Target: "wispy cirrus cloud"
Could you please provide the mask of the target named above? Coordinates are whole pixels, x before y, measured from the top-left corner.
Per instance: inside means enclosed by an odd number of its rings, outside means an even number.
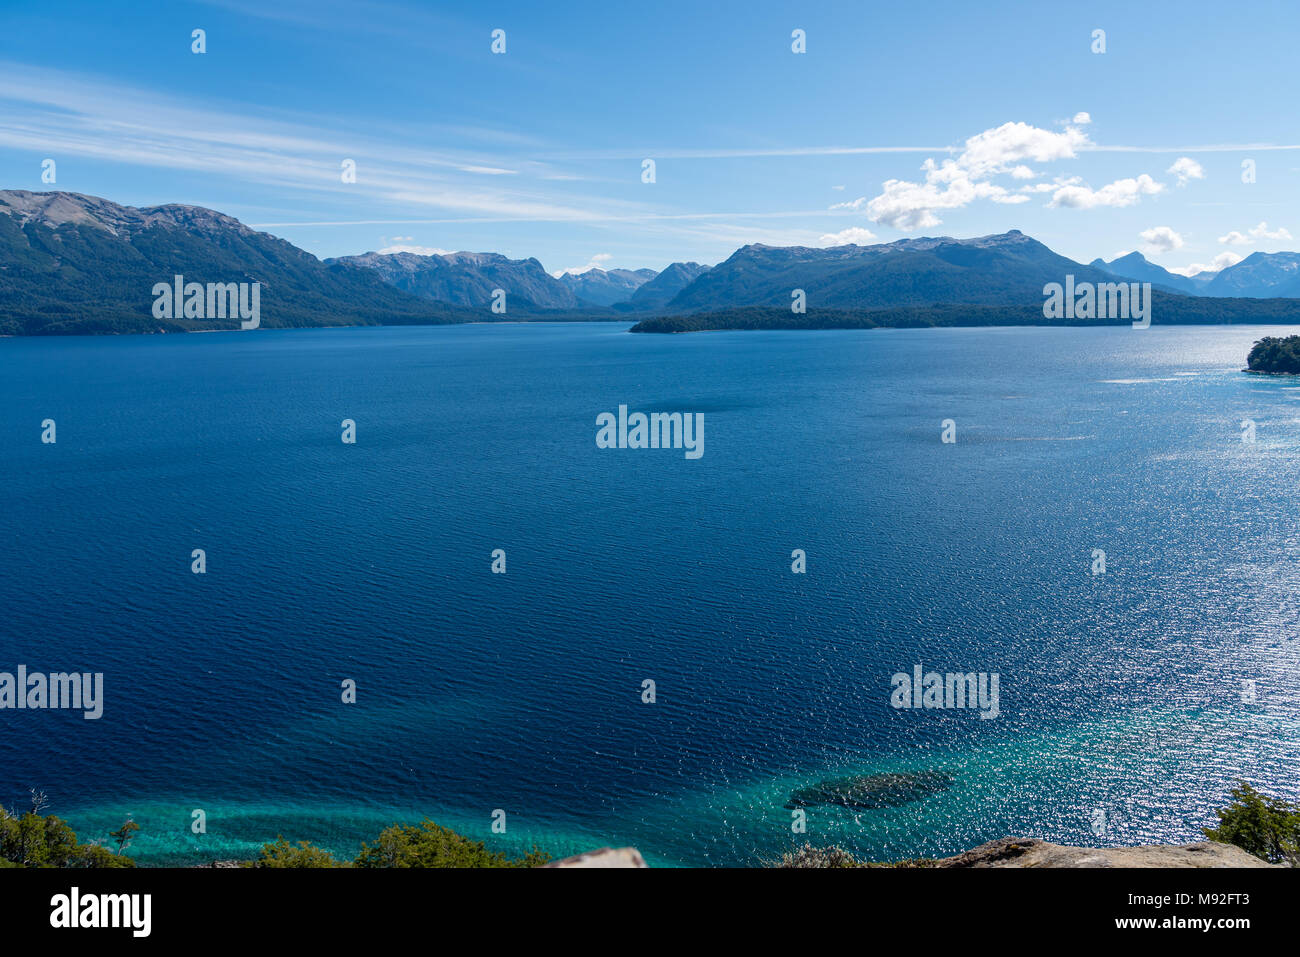
[[[960,153],[961,146],[947,145],[806,145],[782,147],[724,148],[684,148],[679,146],[647,144],[637,149],[624,149],[540,151],[539,158],[556,161],[580,160],[617,161],[638,161],[643,158],[695,160],[832,156]],[[1127,145],[1090,142],[1077,148],[1079,153],[1140,153],[1165,154],[1288,151],[1300,151],[1300,144],[1253,143],[1184,145]]]
[[[1093,187],[1079,175],[1049,175],[1053,164],[1072,163],[1095,151],[1174,152],[1177,160],[1167,171],[1183,184],[1204,175],[1194,153],[1243,149],[1239,144],[1167,148],[1104,145],[1090,140],[1091,117],[1079,112],[1064,128],[1044,129],[1022,122],[1007,122],[967,138],[960,146],[865,144],[565,150],[529,135],[527,123],[477,129],[462,123],[450,137],[424,123],[406,123],[399,114],[356,117],[288,111],[166,92],[91,75],[0,60],[0,148],[39,155],[72,156],[141,169],[193,173],[188,181],[236,188],[242,216],[273,195],[257,228],[550,222],[613,230],[626,224],[709,243],[760,242],[809,245],[876,240],[865,225],[824,222],[849,211],[903,231],[941,224],[943,213],[983,202],[1010,207],[1041,197],[1045,208],[1127,207],[1167,189],[1146,172]],[[685,194],[653,189],[628,190],[628,172],[597,167],[603,161],[651,158],[701,162],[795,158],[871,157],[882,165],[907,154],[922,155],[921,176],[886,179],[877,195],[843,193],[843,168],[834,168],[836,199],[848,200],[826,208],[822,195],[802,202],[821,207],[754,211],[764,204],[735,200],[745,211],[680,212],[667,206]],[[354,159],[358,172],[356,183],[341,182],[340,163]],[[299,4],[287,19],[320,16],[307,4]],[[1253,144],[1256,149],[1298,149],[1287,145]],[[249,185],[271,187],[258,196]],[[432,241],[460,241],[433,234]]]
[[[658,194],[649,191],[641,201],[573,191],[589,178],[544,156],[546,146],[518,133],[458,129],[459,137],[493,144],[500,149],[452,150],[422,145],[418,134],[432,135],[427,125],[415,131],[390,124],[345,123],[335,116],[296,115],[169,95],[81,74],[0,60],[0,148],[31,151],[39,155],[73,156],[151,170],[170,170],[201,174],[207,183],[221,177],[244,191],[249,183],[273,188],[285,210],[298,206],[318,214],[268,217],[248,224],[259,229],[338,227],[492,224],[546,222],[601,228],[632,224],[647,232],[664,232],[703,243],[754,242],[813,244],[820,233],[813,229],[785,230],[761,222],[828,217],[826,209],[729,212],[723,211],[676,212],[655,207]],[[384,249],[429,254],[440,247],[391,241]],[[342,183],[340,163],[346,158],[356,162],[357,182]],[[343,214],[319,216],[322,207]]]
[[[140,167],[198,172],[290,190],[334,195],[341,201],[367,201],[388,206],[527,219],[581,220],[619,209],[630,211],[639,205],[593,197],[567,197],[562,201],[546,189],[482,185],[487,181],[534,179],[549,167],[530,159],[518,163],[505,156],[414,147],[409,136],[391,139],[330,128],[322,117],[284,117],[198,103],[73,73],[0,61],[0,147],[36,151],[43,155],[76,156]],[[356,183],[343,183],[340,166],[346,158],[356,162]]]

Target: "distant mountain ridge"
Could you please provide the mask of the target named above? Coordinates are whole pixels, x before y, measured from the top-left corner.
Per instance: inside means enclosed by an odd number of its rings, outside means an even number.
[[[1199,295],[1205,282],[1199,283],[1190,278],[1173,273],[1156,264],[1150,262],[1140,253],[1136,251],[1115,259],[1108,263],[1098,257],[1089,265],[1110,273],[1118,277],[1145,282],[1150,282],[1154,285],[1189,295]]]
[[[124,206],[98,197],[68,192],[34,192],[23,190],[0,190],[0,212],[7,213],[21,224],[35,223],[54,229],[66,225],[97,227],[123,239],[129,239],[130,235],[157,226],[204,230],[227,229],[242,235],[251,235],[255,232],[232,217],[204,207],[176,204],[170,204],[144,208]]]
[[[626,304],[631,310],[649,310],[660,309],[698,278],[712,268],[695,262],[673,262],[654,278],[637,289]]]
[[[925,237],[867,246],[848,245],[825,248],[747,245],[693,281],[666,304],[669,311],[692,312],[750,306],[760,307],[791,306],[793,290],[803,289],[809,308],[884,308],[947,303],[990,304],[1042,303],[1044,285],[1073,274],[1077,281],[1113,282],[1111,274],[1069,260],[1016,229],[1006,233],[962,240],[945,237]]]
[[[403,290],[427,299],[470,307],[486,307],[495,288],[507,292],[507,308],[530,312],[614,308],[621,311],[646,311],[661,308],[710,267],[694,263],[672,263],[659,274],[651,269],[626,270],[593,268],[556,277],[547,273],[537,259],[512,260],[494,253],[445,253],[417,254],[408,252],[370,253],[327,260],[375,270],[386,281]]]
[[[608,270],[596,267],[578,272],[566,272],[557,277],[561,283],[569,287],[580,302],[595,306],[609,306],[629,300],[638,289],[658,276],[655,270],[646,268],[631,270],[617,268]]]
[[[1290,252],[1265,253],[1256,251],[1238,263],[1218,273],[1205,288],[1205,294],[1216,296],[1231,296],[1261,298],[1292,298],[1300,295],[1300,253]]]
[[[1137,251],[1107,263],[1099,258],[1090,264],[1124,278],[1147,281],[1184,294],[1224,298],[1300,298],[1300,253],[1283,251],[1274,253],[1256,252],[1235,264],[1216,272],[1204,272],[1188,277],[1173,273],[1147,260]]]
[[[189,283],[260,283],[261,323],[267,327],[464,322],[471,314],[446,304],[422,301],[387,284],[372,271],[344,265],[328,265],[286,241],[249,228],[233,218],[206,208],[173,204],[138,209],[78,193],[0,190],[0,333],[9,335],[178,331],[240,328],[240,319],[161,319],[153,317],[153,287],[182,274]]]
[[[1040,321],[1045,286],[1073,275],[1075,283],[1150,282],[1159,293],[1165,322],[1295,321],[1292,299],[1300,301],[1300,253],[1256,253],[1219,273],[1187,278],[1161,268],[1136,253],[1083,266],[1017,230],[977,238],[919,237],[865,246],[805,247],[743,246],[716,267],[677,261],[661,271],[592,268],[555,277],[536,258],[512,259],[497,253],[368,253],[322,261],[291,244],[208,208],[177,204],[137,208],[78,193],[0,190],[0,334],[144,332],[239,328],[238,318],[155,318],[151,289],[180,275],[197,283],[261,283],[263,323],[266,327],[457,322],[502,319],[607,319],[625,315],[651,318],[647,329],[805,327],[821,322],[845,326],[963,324]],[[780,319],[801,289],[811,318]],[[507,312],[492,312],[493,292],[505,291]],[[1284,300],[1278,306],[1248,305],[1262,300]]]
[[[500,254],[463,252],[424,255],[408,252],[370,253],[324,260],[328,266],[335,263],[372,270],[384,280],[399,289],[424,299],[478,309],[490,309],[494,290],[505,290],[507,315],[510,310],[530,312],[545,310],[578,309],[581,304],[573,289],[549,274],[537,259],[512,260]]]

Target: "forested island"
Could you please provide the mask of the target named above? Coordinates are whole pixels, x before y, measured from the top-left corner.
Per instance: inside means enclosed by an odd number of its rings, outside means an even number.
[[[810,309],[798,315],[789,308],[746,306],[714,311],[652,317],[639,322],[628,330],[635,333],[670,333],[729,330],[791,330],[1001,326],[1075,326],[1130,325],[1129,319],[1044,319],[1041,301],[1030,304],[1001,305],[938,303],[930,305],[851,309]],[[1215,298],[1185,296],[1152,291],[1151,322],[1155,324],[1300,324],[1300,299]]]
[[[1248,356],[1248,363],[1246,371],[1264,374],[1285,375],[1300,375],[1300,336],[1294,335],[1285,337],[1266,337],[1257,341],[1252,348]]]

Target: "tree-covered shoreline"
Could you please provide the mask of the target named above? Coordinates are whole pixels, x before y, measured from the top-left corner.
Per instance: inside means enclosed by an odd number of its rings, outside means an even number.
[[[795,313],[787,307],[748,306],[716,311],[651,317],[639,322],[628,331],[636,333],[679,333],[705,331],[808,330],[843,329],[1016,326],[1131,326],[1130,319],[1044,319],[1041,303],[1006,305],[938,303],[926,306],[847,309],[810,308],[804,313]],[[1210,325],[1275,324],[1300,325],[1300,300],[1191,297],[1153,292],[1152,325]]]
[[[1286,337],[1265,337],[1255,342],[1248,356],[1246,372],[1277,375],[1300,375],[1300,334]]]
[[[384,829],[372,842],[366,842],[353,860],[340,859],[326,849],[302,840],[293,845],[282,836],[263,846],[257,858],[246,861],[211,862],[211,866],[239,866],[257,868],[534,868],[550,863],[550,856],[534,848],[522,857],[514,858],[425,818],[418,825],[394,824]],[[124,853],[138,827],[131,819],[107,838],[118,846],[115,852],[103,846],[104,839],[81,844],[67,823],[51,815],[41,815],[47,803],[43,793],[32,791],[32,809],[24,814],[0,808],[0,868],[45,867],[64,868],[133,867],[136,863]],[[1261,792],[1242,780],[1230,790],[1228,806],[1213,810],[1218,823],[1201,831],[1210,841],[1234,845],[1269,863],[1300,867],[1300,803]],[[780,867],[930,867],[936,863],[929,858],[880,863],[861,860],[842,848],[818,848],[806,845],[764,865]]]

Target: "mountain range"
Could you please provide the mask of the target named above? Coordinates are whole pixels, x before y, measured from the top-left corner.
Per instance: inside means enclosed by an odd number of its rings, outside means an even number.
[[[390,285],[375,270],[326,263],[286,241],[249,228],[231,217],[197,206],[167,205],[138,209],[79,194],[0,191],[0,335],[180,331],[207,328],[239,328],[239,320],[158,319],[153,316],[153,287],[180,274],[188,281],[261,283],[261,313],[272,326],[306,326],[464,322],[478,315],[454,306],[416,298]]]
[[[822,308],[881,308],[939,303],[1000,304],[1042,301],[1045,282],[1061,282],[1067,273],[1075,274],[1077,281],[1110,281],[1109,274],[1072,262],[1018,230],[964,241],[950,238],[918,238],[867,246],[848,245],[826,248],[747,245],[693,281],[666,304],[667,311],[688,313],[746,306],[790,306],[796,289],[804,290],[806,305]]]
[[[651,280],[636,290],[624,307],[629,311],[662,309],[688,286],[711,268],[694,262],[676,262],[671,264]]]
[[[658,274],[655,270],[646,268],[635,270],[617,269],[605,270],[597,267],[578,272],[566,272],[557,277],[561,283],[569,288],[578,301],[597,306],[609,306],[630,300],[641,286],[655,279]]]
[[[1173,273],[1156,264],[1151,263],[1139,252],[1133,252],[1108,262],[1098,258],[1089,263],[1091,267],[1102,270],[1120,278],[1152,283],[1156,287],[1189,295],[1198,295],[1212,279],[1214,274],[1200,274],[1196,277],[1187,277]]]
[[[1166,289],[1191,295],[1244,298],[1300,298],[1300,252],[1253,253],[1236,264],[1216,272],[1204,272],[1188,277],[1173,273],[1146,260],[1141,253],[1134,252],[1107,263],[1100,259],[1094,260],[1090,265],[1120,277],[1151,282]]]
[[[186,331],[201,328],[238,328],[238,319],[160,319],[153,316],[152,288],[179,275],[197,283],[261,282],[261,314],[266,327],[482,321],[496,319],[603,319],[653,317],[648,329],[675,326],[652,321],[656,316],[727,315],[732,327],[748,327],[758,314],[739,316],[746,310],[790,310],[793,293],[801,289],[810,313],[822,312],[837,324],[998,322],[999,309],[1016,318],[1041,314],[1044,286],[1072,274],[1077,282],[1149,281],[1159,293],[1165,321],[1297,321],[1291,302],[1267,308],[1253,301],[1300,299],[1300,253],[1256,253],[1218,273],[1184,277],[1163,269],[1137,253],[1083,266],[1017,230],[979,238],[920,237],[866,246],[797,247],[748,244],[714,267],[679,261],[660,271],[591,268],[552,276],[536,258],[512,259],[492,252],[372,252],[322,261],[284,240],[253,230],[233,218],[206,208],[172,204],[139,209],[76,193],[0,190],[0,334]],[[492,312],[494,290],[505,291],[506,313]]]
[[[1234,265],[1216,274],[1206,287],[1203,294],[1214,296],[1230,296],[1260,298],[1300,298],[1300,253],[1290,252],[1265,253],[1257,251]]]
[[[507,291],[506,308],[533,312],[547,310],[572,310],[581,308],[582,304],[570,286],[551,276],[535,258],[512,260],[500,254],[463,252],[424,255],[407,252],[383,253],[371,252],[366,254],[324,260],[327,265],[335,264],[372,270],[392,286],[423,299],[469,307],[489,305],[496,288]]]
[[[660,309],[709,267],[695,263],[672,263],[661,272],[646,268],[637,270],[592,268],[553,276],[545,271],[538,259],[513,260],[499,254],[466,252],[417,254],[407,252],[369,253],[326,260],[327,265],[336,263],[373,269],[395,287],[426,299],[479,308],[490,302],[494,289],[507,291],[507,308],[533,315],[566,311],[614,308],[624,313]]]

